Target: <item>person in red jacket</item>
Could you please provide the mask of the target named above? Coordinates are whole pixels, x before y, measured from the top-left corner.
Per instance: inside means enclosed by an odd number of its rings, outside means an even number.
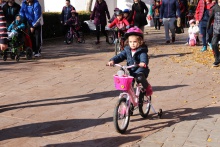
[[[123,17],[123,13],[122,10],[117,11],[115,12],[116,16],[116,17],[112,23],[110,23],[108,27],[111,28],[115,26],[116,26],[116,28],[121,32],[119,33],[124,34],[129,27],[129,22]],[[117,34],[116,37],[118,37]]]
[[[211,50],[212,48],[211,42],[212,38],[213,30],[213,26],[209,29],[207,29],[207,25],[209,18],[209,16],[211,12],[211,8],[215,5],[215,1],[212,2],[212,0],[200,0],[198,3],[196,10],[195,17],[197,26],[198,25],[199,25],[200,31],[200,33],[202,37],[203,49],[202,47],[201,52],[203,52],[207,50],[207,43],[210,47]]]

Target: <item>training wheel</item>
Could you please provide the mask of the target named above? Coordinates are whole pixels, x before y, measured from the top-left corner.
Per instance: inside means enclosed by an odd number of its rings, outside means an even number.
[[[159,117],[161,120],[163,112],[162,109],[159,109],[158,115],[158,119]]]

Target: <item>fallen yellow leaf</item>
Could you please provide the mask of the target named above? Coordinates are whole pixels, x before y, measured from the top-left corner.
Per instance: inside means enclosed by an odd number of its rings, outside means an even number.
[[[209,137],[207,141],[210,142],[213,140],[210,138]]]

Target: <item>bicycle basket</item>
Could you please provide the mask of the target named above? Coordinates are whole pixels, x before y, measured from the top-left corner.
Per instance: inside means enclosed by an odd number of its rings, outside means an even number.
[[[133,78],[135,77],[128,76],[124,77],[126,76],[119,77],[118,75],[114,75],[114,80],[115,88],[118,90],[123,90],[124,91],[129,90],[132,84]]]

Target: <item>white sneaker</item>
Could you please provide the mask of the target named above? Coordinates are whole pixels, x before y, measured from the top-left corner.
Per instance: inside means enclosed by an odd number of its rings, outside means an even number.
[[[40,57],[41,55],[42,54],[38,53],[33,56],[37,57]]]

